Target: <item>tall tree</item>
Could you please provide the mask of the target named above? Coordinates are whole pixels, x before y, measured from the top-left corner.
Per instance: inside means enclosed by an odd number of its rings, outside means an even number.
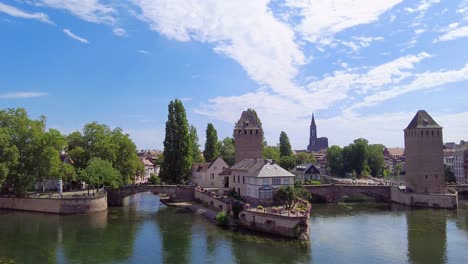
[[[327,161],[327,165],[330,170],[331,173],[335,175],[340,175],[340,177],[343,173],[343,159],[342,155],[343,149],[338,146],[335,145],[328,148],[326,153]]]
[[[286,156],[291,156],[293,152],[291,146],[290,141],[287,135],[283,130],[280,134],[279,143],[280,158],[281,157]]]
[[[203,162],[204,162],[204,159],[201,153],[199,143],[199,139],[198,137],[196,128],[192,125],[190,125],[189,130],[190,141],[192,153],[192,158],[193,162],[198,162],[196,163]]]
[[[385,167],[384,154],[383,155],[384,146],[380,144],[371,144],[369,145],[368,146],[368,155],[367,162],[369,166],[370,170],[371,173],[374,177],[383,175],[384,167]]]
[[[164,143],[164,159],[161,170],[161,174],[160,176],[163,181],[169,183],[181,183],[187,181],[189,174],[192,161],[190,139],[188,123],[185,110],[181,101],[176,99],[168,104],[168,119],[166,123],[166,131]]]
[[[217,134],[217,132],[212,123],[207,124],[206,133],[206,137],[205,148],[203,152],[204,157],[207,162],[209,162],[213,160],[220,155],[218,139]]]
[[[271,159],[279,162],[280,156],[279,148],[276,146],[269,146],[265,144],[264,143],[263,151],[262,149],[263,158],[267,159]]]
[[[220,154],[223,160],[230,166],[234,165],[235,161],[235,142],[233,138],[227,137],[226,137],[219,143],[220,145]]]
[[[120,174],[112,165],[109,161],[103,160],[99,158],[92,158],[89,163],[89,164],[80,174],[80,179],[86,182],[90,185],[97,189],[100,185],[104,185],[108,186],[112,188],[117,188],[122,185],[122,178]]]
[[[307,163],[315,163],[316,161],[316,159],[314,155],[315,154],[309,153],[300,152],[295,155],[296,163],[296,165]]]

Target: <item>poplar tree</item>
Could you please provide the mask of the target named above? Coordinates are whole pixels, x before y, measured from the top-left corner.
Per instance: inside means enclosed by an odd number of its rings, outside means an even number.
[[[204,157],[207,162],[210,162],[220,155],[219,145],[218,141],[217,132],[213,125],[214,124],[209,123],[207,126],[206,131],[206,137],[205,148],[203,153]]]
[[[197,163],[204,162],[204,160],[201,152],[199,148],[199,139],[198,137],[196,128],[192,125],[190,125],[189,131],[190,141],[192,153],[192,161]]]
[[[292,150],[291,145],[289,139],[287,135],[283,130],[280,135],[279,142],[280,157],[287,156],[291,156],[292,154]]]
[[[164,160],[161,169],[160,177],[165,182],[174,184],[187,182],[192,162],[192,153],[190,141],[189,128],[188,122],[186,116],[186,112],[181,101],[176,99],[168,104],[168,119],[166,123],[166,130],[164,144],[164,153],[163,151]]]

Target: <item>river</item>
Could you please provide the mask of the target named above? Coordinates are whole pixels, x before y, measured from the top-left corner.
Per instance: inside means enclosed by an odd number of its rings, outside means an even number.
[[[111,208],[106,212],[84,215],[61,216],[57,215],[10,211],[0,211],[0,263],[186,263],[354,263],[468,263],[468,201],[464,200],[460,201],[463,208],[456,211],[423,209],[411,210],[406,207],[391,204],[365,203],[314,204],[311,215],[311,240],[309,244],[302,244],[298,242],[227,231],[217,227],[204,219],[185,211],[160,204],[157,196],[147,193],[127,198],[124,206],[119,208]]]

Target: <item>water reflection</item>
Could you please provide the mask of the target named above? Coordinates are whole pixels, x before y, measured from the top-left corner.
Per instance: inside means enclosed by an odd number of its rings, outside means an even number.
[[[399,263],[467,263],[468,255],[466,248],[468,244],[468,212],[465,207],[458,211],[421,209],[413,210],[403,206],[384,204],[332,204],[314,205],[311,217],[311,243],[304,245],[297,242],[228,231],[217,227],[200,217],[182,210],[161,205],[157,197],[151,194],[141,194],[128,198],[124,207],[112,208],[107,212],[85,215],[63,216],[20,212],[0,211],[0,262],[33,263],[224,263]]]

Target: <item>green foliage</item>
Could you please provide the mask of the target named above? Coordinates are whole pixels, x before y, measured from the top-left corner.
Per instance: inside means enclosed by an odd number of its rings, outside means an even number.
[[[276,204],[280,204],[284,206],[288,209],[292,209],[300,199],[310,199],[310,195],[299,183],[294,186],[281,186],[280,188],[276,189],[274,193],[273,194],[273,200]]]
[[[304,184],[309,185],[321,185],[321,181],[315,180],[308,180],[310,181],[305,181]]]
[[[453,172],[452,171],[448,166],[444,166],[445,181],[448,182],[456,182],[456,179]]]
[[[276,160],[277,162],[280,158],[280,155],[279,148],[275,146],[269,146],[265,145],[262,150],[263,158],[268,159]]]
[[[289,139],[287,135],[283,130],[280,134],[279,143],[279,147],[280,157],[289,156],[291,156],[293,152],[292,151],[291,145]]]
[[[296,158],[293,156],[284,156],[280,158],[278,164],[283,168],[287,170],[289,170],[293,169],[296,165]]]
[[[89,164],[85,169],[81,171],[79,175],[80,179],[97,188],[101,185],[108,186],[112,188],[119,188],[122,184],[122,178],[118,170],[114,169],[109,161],[103,160],[99,158],[92,158],[89,163]]]
[[[205,162],[204,158],[199,148],[199,139],[198,137],[196,128],[192,125],[190,125],[189,130],[189,134],[191,147],[190,148],[192,152],[192,161],[198,163]]]
[[[232,205],[232,210],[234,219],[238,219],[239,214],[243,209],[244,211],[244,208],[243,203],[239,202],[240,201],[235,201]]]
[[[203,152],[203,156],[207,162],[210,162],[220,155],[219,145],[218,141],[217,132],[212,123],[207,124],[206,133],[206,137],[205,148]]]
[[[192,160],[190,139],[188,123],[185,110],[181,101],[176,99],[168,104],[168,119],[166,123],[166,130],[164,144],[164,160],[161,169],[160,177],[164,182],[171,183],[182,183],[188,181]]]
[[[371,175],[375,176],[379,176],[383,174],[385,164],[383,152],[384,146],[379,144],[368,144],[367,140],[362,138],[354,140],[354,143],[350,144],[342,149],[337,146],[330,147],[327,151],[327,163],[331,173],[333,174],[342,176],[346,173],[352,173],[356,176],[363,177],[367,177]]]
[[[220,143],[219,141],[220,149],[220,154],[223,160],[230,166],[234,165],[235,161],[235,142],[233,138],[225,137]]]
[[[296,165],[308,163],[316,163],[316,159],[314,155],[309,153],[301,152],[300,152],[295,155],[296,162],[295,160]]]
[[[149,183],[152,184],[157,185],[161,184],[161,181],[159,177],[154,175],[155,174],[151,174],[149,179]]]
[[[330,168],[330,172],[335,175],[342,175],[343,173],[343,159],[342,155],[343,149],[338,146],[332,146],[327,149],[327,150],[326,154],[328,167]]]
[[[216,216],[216,221],[218,225],[223,226],[227,226],[229,222],[229,219],[227,213],[224,211],[220,211],[222,212],[218,212]]]

